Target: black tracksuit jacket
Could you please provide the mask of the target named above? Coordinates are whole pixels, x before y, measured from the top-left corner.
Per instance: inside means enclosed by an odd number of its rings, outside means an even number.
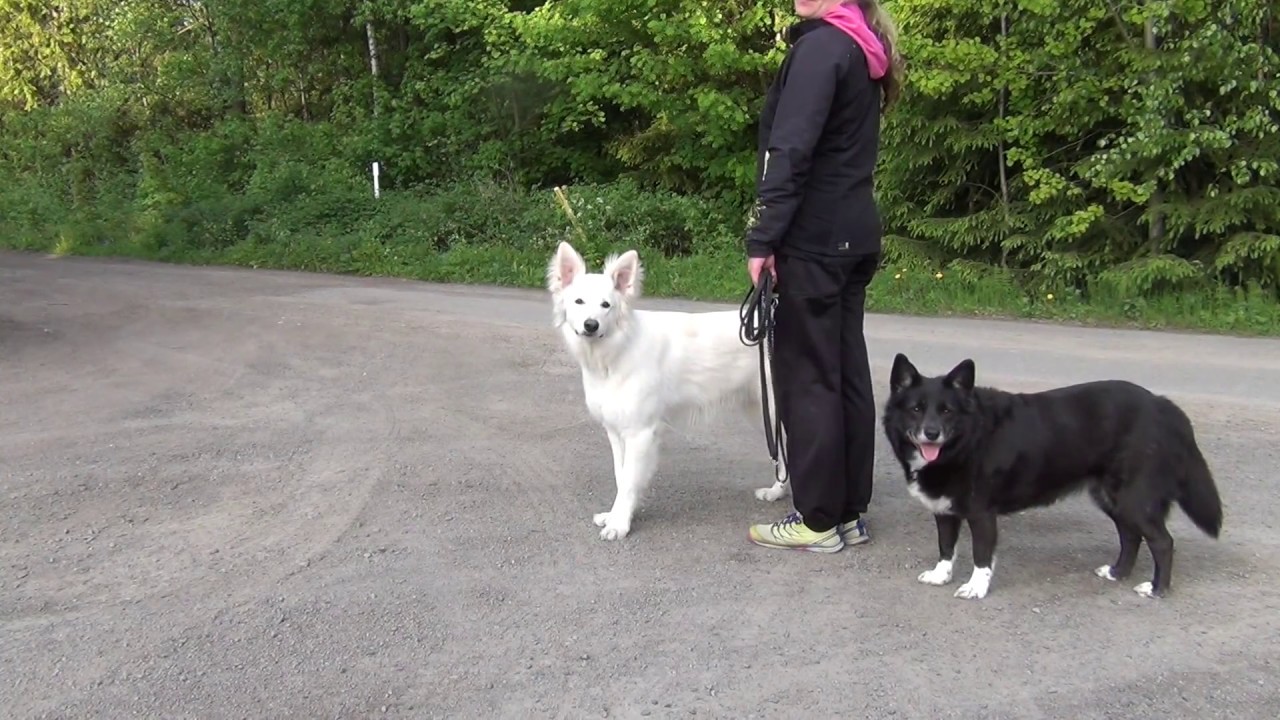
[[[881,223],[873,192],[873,171],[876,165],[880,124],[880,87],[869,75],[865,56],[855,41],[840,29],[822,20],[807,20],[791,26],[788,39],[791,46],[766,96],[758,131],[757,174],[757,200],[746,236],[747,255],[760,258],[771,254],[815,257],[850,256],[878,252],[881,248]]]

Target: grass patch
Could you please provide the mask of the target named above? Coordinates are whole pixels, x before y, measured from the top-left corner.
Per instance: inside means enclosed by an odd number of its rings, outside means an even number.
[[[96,206],[62,207],[45,194],[41,205],[20,203],[0,189],[0,208],[21,206],[24,212],[0,217],[0,247],[80,255],[121,256],[190,264],[207,264],[407,278],[441,282],[541,288],[547,261],[560,239],[571,239],[594,268],[610,253],[636,247],[646,267],[645,295],[737,303],[748,288],[739,236],[741,221],[734,212],[685,197],[639,190],[628,184],[573,188],[570,194],[584,240],[561,213],[551,192],[516,192],[481,182],[442,188],[387,192],[376,201],[358,178],[288,178],[235,191],[209,192],[203,198],[177,192],[181,200],[168,204],[103,197]],[[1208,331],[1247,335],[1280,335],[1280,303],[1273,292],[1235,290],[1211,284],[1147,297],[1122,297],[1099,288],[1091,292],[1030,290],[1006,271],[965,261],[933,266],[896,249],[891,240],[886,246],[886,261],[868,289],[868,307],[871,312],[1032,319],[1088,325]]]

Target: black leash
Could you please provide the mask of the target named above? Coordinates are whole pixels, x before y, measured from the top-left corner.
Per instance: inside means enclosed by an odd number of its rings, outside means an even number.
[[[764,429],[769,452],[775,467],[775,480],[786,483],[789,473],[779,474],[780,465],[786,462],[785,446],[782,440],[782,425],[780,417],[776,413],[771,423],[770,416],[769,391],[766,373],[766,364],[771,371],[774,339],[774,313],[778,300],[773,290],[773,275],[766,269],[761,272],[757,284],[748,291],[740,306],[740,340],[746,346],[759,345],[761,393]]]

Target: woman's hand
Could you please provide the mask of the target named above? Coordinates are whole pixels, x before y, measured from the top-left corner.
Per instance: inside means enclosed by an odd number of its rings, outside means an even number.
[[[752,282],[753,286],[758,286],[761,273],[765,270],[769,272],[776,286],[777,280],[777,275],[775,265],[775,258],[773,254],[766,257],[752,257],[748,259],[748,272]]]

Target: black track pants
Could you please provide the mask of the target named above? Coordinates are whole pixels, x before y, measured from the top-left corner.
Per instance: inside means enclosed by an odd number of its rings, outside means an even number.
[[[775,315],[774,381],[778,407],[785,426],[788,469],[795,506],[811,529],[820,533],[865,513],[872,494],[876,418],[868,355],[864,335],[865,291],[878,266],[879,254],[817,260],[790,256],[777,258],[779,300]]]

